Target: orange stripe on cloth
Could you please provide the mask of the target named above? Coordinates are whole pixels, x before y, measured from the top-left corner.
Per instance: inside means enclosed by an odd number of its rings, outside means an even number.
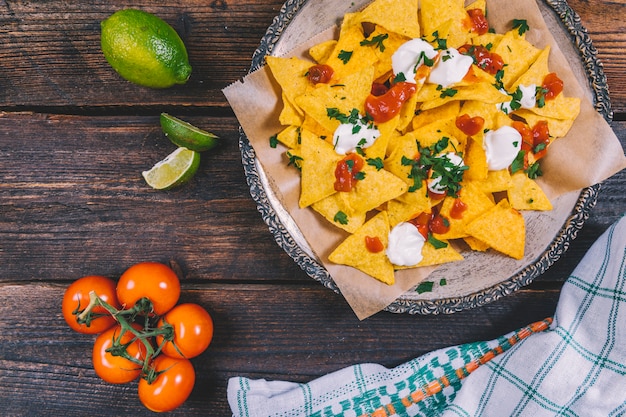
[[[515,334],[508,338],[501,344],[488,351],[480,357],[467,363],[462,367],[455,370],[454,373],[458,380],[465,378],[474,371],[500,354],[506,351],[516,343],[535,333],[541,332],[548,329],[553,320],[549,317],[541,321],[536,322],[518,330]],[[442,391],[444,387],[451,386],[451,381],[446,375],[431,381],[407,396],[401,399],[401,404],[406,408],[418,403],[430,396]],[[381,406],[367,417],[387,417],[395,414],[395,408],[390,404],[385,406]]]

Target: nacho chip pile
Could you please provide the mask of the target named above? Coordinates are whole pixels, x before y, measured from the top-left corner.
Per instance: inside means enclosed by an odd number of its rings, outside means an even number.
[[[489,30],[485,0],[479,0],[465,7],[463,0],[421,0],[419,10],[417,0],[376,0],[360,12],[345,14],[338,38],[315,45],[309,51],[311,59],[267,56],[266,62],[282,91],[281,131],[273,138],[285,147],[286,163],[293,164],[301,179],[300,207],[314,210],[348,236],[328,257],[331,262],[352,266],[391,286],[396,270],[463,260],[464,250],[491,251],[517,259],[524,258],[525,222],[519,210],[551,210],[551,203],[534,180],[541,172],[539,161],[555,139],[565,136],[580,110],[580,99],[563,96],[561,79],[549,70],[549,47],[540,50],[524,39],[528,28],[525,20],[512,20],[509,32],[499,34]]]

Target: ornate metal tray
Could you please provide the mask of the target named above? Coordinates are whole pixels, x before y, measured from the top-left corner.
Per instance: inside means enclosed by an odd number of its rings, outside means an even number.
[[[600,186],[596,185],[584,189],[571,200],[571,211],[542,255],[509,277],[476,287],[454,292],[442,287],[426,294],[420,294],[413,289],[406,292],[384,309],[390,312],[396,313],[425,314],[452,313],[481,306],[510,294],[522,287],[527,285],[544,272],[560,258],[575,238],[596,202]],[[268,226],[276,241],[308,275],[333,291],[340,292],[332,277],[311,251],[294,221],[277,200],[244,132],[241,128],[239,142],[244,170],[251,194],[263,219]],[[253,57],[250,72],[260,68],[266,55],[279,55],[289,50],[298,40],[307,39],[319,31],[336,23],[336,16],[341,16],[350,9],[367,4],[368,0],[345,2],[334,0],[288,0],[283,6],[264,36]],[[597,53],[579,17],[569,6],[565,0],[538,0],[540,9],[560,47],[571,56],[580,56],[579,62],[572,63],[573,70],[588,81],[589,96],[598,112],[609,122],[612,118],[608,88],[602,65],[597,59]],[[327,9],[332,4],[333,14],[329,16]]]

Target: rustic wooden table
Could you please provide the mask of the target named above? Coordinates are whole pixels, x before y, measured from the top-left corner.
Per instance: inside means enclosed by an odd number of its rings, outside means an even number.
[[[282,5],[284,0],[188,0],[172,3],[145,1],[40,1],[6,0],[0,6],[0,195],[0,414],[7,416],[150,415],[137,399],[136,384],[117,386],[101,382],[92,370],[90,354],[93,337],[73,333],[61,318],[61,299],[67,284],[84,275],[99,274],[116,278],[131,264],[145,260],[176,263],[182,271],[182,300],[201,303],[215,319],[215,338],[208,351],[194,360],[198,380],[190,399],[172,415],[228,416],[230,412],[226,399],[227,378],[237,375],[304,382],[354,363],[375,362],[391,367],[440,347],[492,338],[553,314],[561,285],[596,238],[626,210],[626,172],[620,172],[602,185],[596,207],[565,255],[540,278],[514,294],[480,308],[449,315],[421,316],[383,312],[360,322],[341,296],[308,277],[274,241],[249,194],[238,148],[238,123],[220,89],[246,74],[258,43]],[[187,85],[158,91],[141,88],[120,79],[105,62],[100,50],[100,22],[115,10],[132,6],[153,12],[172,24],[185,39],[194,71]],[[579,14],[596,48],[608,80],[614,114],[612,128],[626,147],[626,2],[570,0],[569,5]],[[164,110],[220,135],[224,146],[204,155],[198,175],[186,186],[171,192],[156,192],[145,185],[140,173],[174,149],[161,132],[157,116]]]

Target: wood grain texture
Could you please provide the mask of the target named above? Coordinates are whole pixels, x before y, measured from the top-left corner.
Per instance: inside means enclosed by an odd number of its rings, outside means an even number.
[[[135,384],[116,386],[99,381],[92,369],[90,355],[93,337],[73,333],[65,324],[60,311],[62,292],[71,281],[88,273],[117,277],[134,262],[149,260],[174,263],[180,270],[183,288],[181,300],[200,303],[212,313],[216,324],[214,341],[207,352],[193,361],[199,377],[190,399],[171,415],[200,416],[229,416],[225,387],[229,378],[237,375],[304,382],[355,363],[378,362],[390,368],[429,351],[456,344],[491,339],[554,313],[561,286],[591,245],[626,210],[626,172],[621,172],[604,182],[589,218],[562,258],[529,286],[485,307],[451,315],[417,316],[382,312],[359,322],[342,297],[307,276],[275,242],[251,198],[242,168],[238,142],[238,123],[220,90],[247,73],[253,53],[284,0],[136,1],[45,1],[5,0],[0,6],[0,153],[0,416],[85,416],[154,415],[138,403]],[[118,9],[132,6],[156,13],[178,30],[187,45],[194,72],[186,85],[164,90],[148,90],[123,81],[105,62],[99,47],[99,22]],[[614,113],[613,129],[626,149],[626,85],[623,76],[626,45],[626,2],[569,0],[594,42],[608,80]],[[203,155],[199,172],[187,186],[167,192],[150,190],[140,174],[175,149],[161,131],[157,115],[165,110],[221,137],[221,147]]]

